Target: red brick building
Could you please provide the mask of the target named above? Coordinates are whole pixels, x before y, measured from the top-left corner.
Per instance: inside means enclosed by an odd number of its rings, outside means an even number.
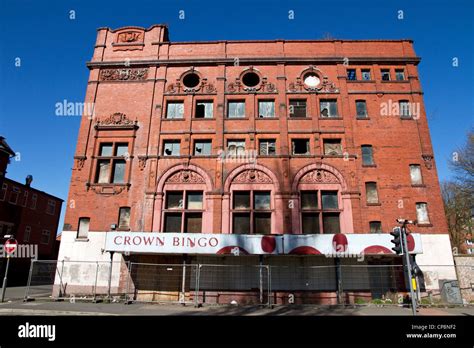
[[[4,235],[13,235],[20,246],[37,245],[37,249],[28,251],[28,256],[22,255],[12,258],[14,271],[10,276],[10,284],[26,282],[30,265],[30,257],[35,257],[42,260],[53,260],[57,258],[58,252],[58,245],[56,238],[61,210],[62,199],[31,187],[32,177],[28,176],[24,184],[5,177],[1,178],[0,197],[0,240],[2,244],[5,242]],[[13,151],[2,138],[2,144],[0,148],[0,154],[3,150],[7,155],[3,171],[5,174],[9,156],[15,155]],[[0,262],[0,272],[4,272],[5,265],[3,256]]]
[[[417,67],[420,62],[411,40],[300,40],[177,42],[169,41],[167,26],[155,25],[149,28],[127,27],[114,30],[99,28],[92,59],[88,64],[90,71],[85,103],[94,103],[94,117],[83,117],[79,132],[60,256],[80,255],[77,248],[87,248],[78,242],[98,243],[95,249],[88,245],[88,258],[106,257],[90,250],[99,250],[108,231],[155,232],[256,235],[346,235],[350,244],[354,234],[363,234],[362,251],[375,246],[370,242],[380,234],[385,238],[377,253],[391,254],[387,233],[396,225],[396,218],[418,219],[418,225],[411,230],[419,234],[424,247],[417,260],[431,263],[441,253],[440,263],[453,264],[445,219]],[[134,259],[160,262],[181,259],[143,253]],[[323,253],[313,245],[314,253]],[[240,245],[242,251],[253,254]]]

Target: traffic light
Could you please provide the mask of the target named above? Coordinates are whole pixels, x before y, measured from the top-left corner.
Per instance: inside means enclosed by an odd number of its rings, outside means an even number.
[[[392,249],[395,253],[399,255],[403,254],[402,239],[402,232],[400,227],[396,227],[389,233],[395,238],[390,241],[394,244],[394,247]]]

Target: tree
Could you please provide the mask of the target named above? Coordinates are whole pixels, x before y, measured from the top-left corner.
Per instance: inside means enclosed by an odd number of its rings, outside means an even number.
[[[441,190],[444,203],[445,213],[447,219],[450,237],[453,246],[459,248],[466,232],[473,231],[473,221],[472,213],[474,206],[474,130],[468,132],[466,144],[453,153],[452,159],[449,164],[455,175],[455,180],[441,183]]]

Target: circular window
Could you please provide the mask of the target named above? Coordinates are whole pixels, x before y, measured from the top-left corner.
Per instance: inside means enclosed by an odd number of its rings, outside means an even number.
[[[320,79],[317,74],[311,72],[304,75],[304,84],[308,86],[309,87],[317,87],[320,83]]]
[[[257,86],[260,82],[260,78],[258,74],[254,72],[248,72],[243,75],[242,80],[243,84],[248,87],[253,87]]]
[[[194,88],[198,86],[200,82],[200,77],[195,73],[189,73],[183,77],[183,83],[185,87],[190,88]]]

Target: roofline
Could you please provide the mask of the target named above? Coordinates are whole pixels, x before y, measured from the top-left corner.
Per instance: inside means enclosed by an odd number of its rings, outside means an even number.
[[[126,26],[113,29],[109,27],[101,27],[97,28],[97,31],[103,30],[107,30],[113,33],[116,32],[126,29],[136,29],[140,30],[149,31],[156,27],[163,27],[167,29],[168,29],[168,25],[166,24],[155,24],[153,25],[152,25],[148,28],[143,27],[139,26]]]
[[[62,202],[65,202],[62,199],[46,192],[39,190],[31,186],[27,186],[27,185],[14,180],[6,177],[4,178],[4,182],[8,181],[24,188],[28,188],[29,189],[37,192],[48,196],[56,199]]]
[[[305,39],[295,40],[275,39],[271,40],[267,39],[268,40],[219,40],[197,41],[174,41],[164,42],[164,44],[194,44],[227,43],[275,43],[279,42],[288,43],[302,43],[335,42],[407,42],[414,43],[414,39],[363,39],[359,40],[351,39]]]

